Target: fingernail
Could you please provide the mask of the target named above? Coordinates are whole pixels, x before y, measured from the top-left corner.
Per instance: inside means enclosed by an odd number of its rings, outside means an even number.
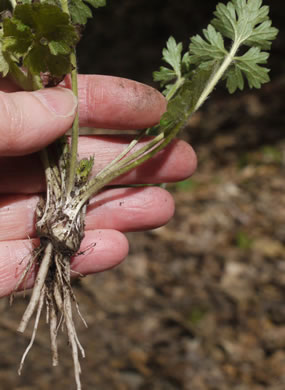
[[[38,91],[32,92],[37,99],[50,111],[57,116],[66,117],[74,116],[77,108],[77,98],[70,89],[60,87],[56,87],[51,89],[50,88],[44,89]]]

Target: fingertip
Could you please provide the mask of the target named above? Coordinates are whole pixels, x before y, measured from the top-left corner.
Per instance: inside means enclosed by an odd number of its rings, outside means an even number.
[[[155,89],[151,87],[136,81],[112,76],[86,75],[79,75],[79,108],[80,122],[82,126],[98,127],[110,129],[140,129],[153,126],[159,122],[161,115],[166,111],[166,101],[163,95]],[[65,85],[69,85],[67,80],[65,80]]]
[[[103,230],[87,231],[81,246],[79,254],[72,260],[72,270],[80,273],[84,275],[95,273],[107,270],[116,266],[122,262],[128,254],[129,246],[126,236],[117,230],[105,229]]]

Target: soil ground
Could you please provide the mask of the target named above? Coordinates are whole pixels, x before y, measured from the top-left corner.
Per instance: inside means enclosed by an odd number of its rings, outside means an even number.
[[[82,381],[84,390],[283,390],[285,386],[285,134],[284,98],[285,93],[284,48],[284,34],[282,30],[274,46],[271,62],[272,82],[258,91],[247,91],[230,97],[219,88],[200,113],[195,115],[183,137],[193,145],[198,155],[199,165],[196,174],[188,181],[167,186],[176,200],[176,214],[167,226],[148,232],[128,234],[131,250],[125,262],[115,270],[78,280],[74,284],[82,313],[89,325],[88,330],[78,321],[80,339],[86,350],[87,357],[82,363]],[[151,2],[126,0],[121,8],[112,7],[103,11],[102,18],[88,28],[88,33],[106,31],[107,20],[112,20],[112,31],[107,31],[91,61],[86,50],[88,40],[82,41],[82,71],[115,74],[150,83],[149,75],[159,64],[159,54],[166,38],[176,30],[178,39],[197,32],[208,22],[213,2],[206,1],[190,6],[188,1],[155,1]],[[43,321],[36,343],[27,360],[22,376],[18,377],[16,372],[21,355],[29,340],[29,335],[17,335],[16,329],[27,300],[20,296],[10,308],[6,299],[0,302],[1,315],[0,326],[0,390],[74,389],[72,362],[65,336],[60,337],[61,365],[54,370],[50,365],[50,358],[48,330]],[[272,17],[280,28],[284,19],[283,1],[272,3]],[[114,35],[120,44],[113,46]]]

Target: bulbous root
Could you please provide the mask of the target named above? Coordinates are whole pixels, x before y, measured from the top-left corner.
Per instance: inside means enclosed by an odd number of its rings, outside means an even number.
[[[79,360],[79,353],[85,358],[84,350],[79,341],[74,324],[72,310],[72,304],[74,303],[77,310],[85,325],[87,326],[79,311],[77,302],[70,283],[70,255],[62,254],[55,244],[48,238],[41,239],[41,248],[37,250],[38,256],[33,259],[33,263],[40,264],[30,301],[24,313],[18,329],[19,332],[24,332],[33,315],[35,314],[35,320],[31,340],[23,355],[18,372],[20,376],[24,363],[25,359],[33,344],[35,339],[43,307],[46,305],[47,313],[47,321],[50,327],[50,336],[53,366],[58,365],[57,334],[62,324],[66,327],[68,340],[71,348],[74,365],[74,371],[77,390],[81,389],[80,375],[81,371]],[[31,268],[31,262],[27,267]]]

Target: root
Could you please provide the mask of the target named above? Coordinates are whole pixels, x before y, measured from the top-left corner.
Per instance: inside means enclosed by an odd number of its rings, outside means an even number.
[[[38,304],[45,281],[49,269],[50,263],[51,265],[53,247],[51,242],[46,246],[44,255],[38,272],[35,282],[31,298],[17,330],[22,333],[25,331],[26,327],[36,308]]]
[[[26,358],[28,353],[32,347],[35,339],[43,306],[45,305],[47,310],[46,315],[46,319],[49,324],[50,330],[50,337],[52,357],[52,365],[57,367],[59,360],[57,342],[58,330],[63,324],[67,331],[67,335],[71,350],[74,366],[74,372],[77,390],[81,390],[80,374],[81,370],[79,359],[79,353],[85,358],[85,352],[79,341],[76,331],[73,319],[72,306],[74,303],[78,313],[84,324],[88,326],[80,313],[78,305],[70,283],[70,257],[59,252],[51,241],[44,240],[42,245],[44,245],[43,249],[37,253],[41,254],[41,259],[33,259],[33,263],[36,261],[41,261],[34,288],[28,305],[18,328],[19,332],[24,332],[30,320],[34,313],[36,314],[31,340],[22,357],[18,372],[20,376]],[[27,267],[31,268],[31,261]],[[26,275],[28,271],[25,269],[24,274]]]
[[[24,363],[26,357],[28,353],[32,347],[35,339],[41,314],[44,302],[45,290],[46,289],[42,289],[39,298],[38,303],[38,307],[35,321],[32,336],[30,342],[23,355],[21,361],[18,371],[18,374],[21,375],[21,373]]]

